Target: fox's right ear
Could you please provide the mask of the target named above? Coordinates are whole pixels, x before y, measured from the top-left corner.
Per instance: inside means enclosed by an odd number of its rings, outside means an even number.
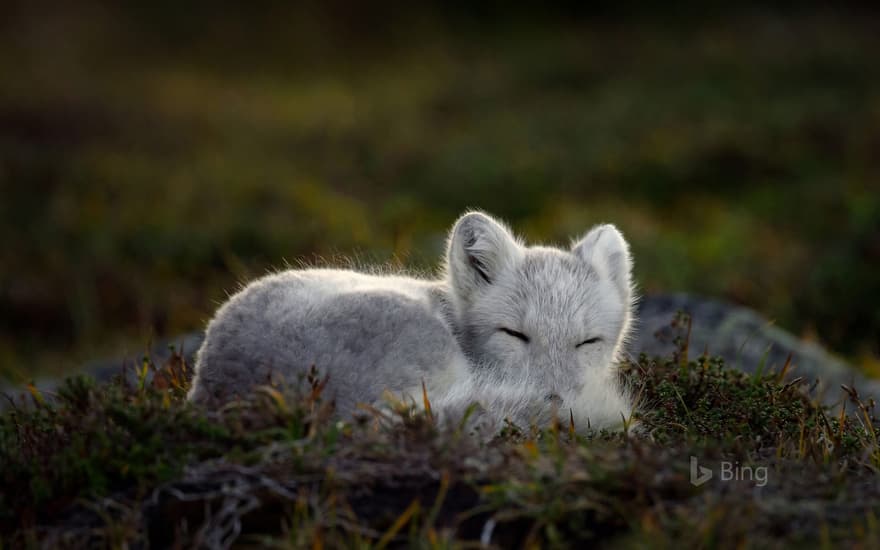
[[[521,247],[506,227],[489,216],[479,212],[469,212],[457,220],[450,233],[447,245],[447,272],[455,294],[467,300],[476,291],[484,286],[492,284],[500,273],[517,262],[523,255]]]
[[[625,302],[629,302],[632,298],[633,293],[632,284],[632,260],[628,244],[621,233],[613,224],[602,224],[594,227],[579,241],[572,245],[572,253],[584,260],[601,276],[608,278],[614,283],[620,292]]]

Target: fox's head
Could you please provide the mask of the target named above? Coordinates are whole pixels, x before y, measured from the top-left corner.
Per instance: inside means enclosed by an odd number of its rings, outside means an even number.
[[[632,405],[629,398],[619,387],[615,365],[630,331],[634,293],[631,278],[632,263],[628,245],[614,225],[597,225],[567,250],[539,246],[527,247],[502,224],[482,213],[472,212],[461,217],[452,228],[448,243],[446,273],[460,342],[479,378],[491,377],[500,386],[510,386],[534,393],[537,399],[559,406],[565,418],[571,408],[576,420],[599,428],[620,424],[621,415],[629,417]]]

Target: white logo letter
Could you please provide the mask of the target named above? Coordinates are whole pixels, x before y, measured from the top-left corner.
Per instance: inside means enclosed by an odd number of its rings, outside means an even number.
[[[711,479],[713,475],[713,473],[711,469],[704,467],[698,465],[697,457],[691,455],[690,460],[690,481],[692,485],[699,486],[705,483]]]

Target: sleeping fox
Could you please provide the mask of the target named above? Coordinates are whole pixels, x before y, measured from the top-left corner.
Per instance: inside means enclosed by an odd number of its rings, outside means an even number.
[[[329,377],[325,393],[335,401],[338,416],[349,416],[360,403],[378,403],[386,390],[421,404],[423,382],[436,413],[451,420],[473,403],[479,404],[483,423],[496,426],[506,419],[521,426],[551,421],[556,411],[567,421],[571,415],[577,428],[618,429],[632,416],[632,397],[620,384],[615,366],[632,329],[634,294],[629,246],[614,225],[597,225],[567,250],[522,244],[504,224],[481,212],[470,212],[457,219],[449,234],[442,275],[435,280],[334,269],[296,269],[268,275],[249,284],[225,303],[210,322],[198,355],[190,400],[201,403],[216,403],[246,395],[254,387],[279,378],[293,379],[313,366]]]

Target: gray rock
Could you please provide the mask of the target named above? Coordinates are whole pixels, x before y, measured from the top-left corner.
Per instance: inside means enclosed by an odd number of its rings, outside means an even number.
[[[813,392],[829,405],[841,402],[844,396],[841,384],[856,388],[862,396],[880,396],[880,381],[866,378],[844,361],[817,344],[801,340],[750,309],[684,293],[654,295],[645,297],[639,307],[638,337],[630,348],[632,353],[667,356],[676,349],[673,338],[684,333],[683,329],[676,330],[669,325],[679,310],[691,315],[691,327],[688,347],[690,358],[705,352],[711,355],[723,357],[727,366],[753,373],[760,369],[780,371],[791,354],[791,363],[786,377],[789,381],[802,376],[805,383],[816,386]]]

